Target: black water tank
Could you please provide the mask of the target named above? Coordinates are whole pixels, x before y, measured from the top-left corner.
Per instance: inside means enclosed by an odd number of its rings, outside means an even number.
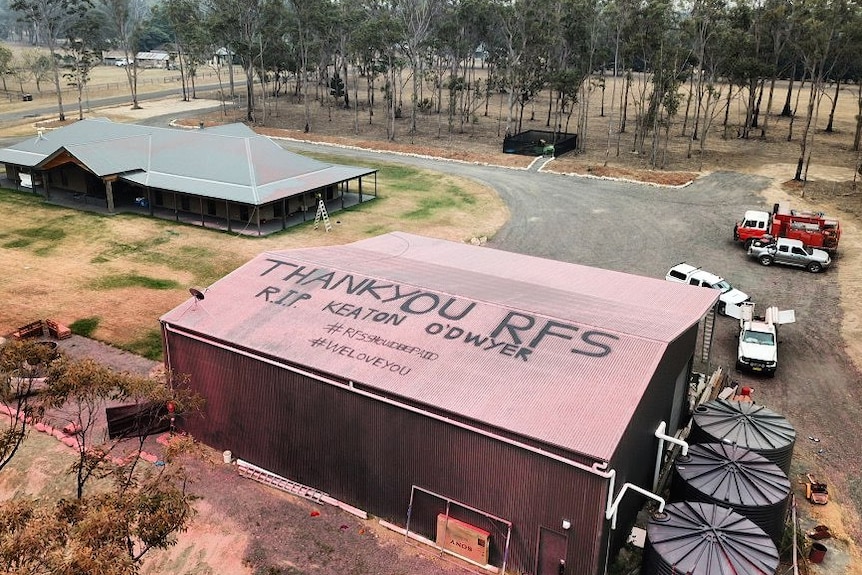
[[[665,505],[664,513],[653,516],[647,524],[647,539],[641,573],[645,575],[725,575],[729,574],[762,575],[774,575],[779,565],[779,555],[775,545],[767,534],[752,521],[726,507],[700,502],[682,502]]]
[[[787,506],[791,490],[791,484],[786,474],[776,465],[757,453],[739,446],[715,443],[690,446],[687,455],[678,457],[675,463],[671,491],[671,501],[698,501],[726,506],[751,520],[765,531],[776,545],[780,545],[784,531]]]
[[[688,438],[689,443],[723,443],[739,445],[763,456],[780,467],[788,476],[797,432],[784,417],[756,403],[721,400],[712,400],[697,407],[693,415],[691,431]]]

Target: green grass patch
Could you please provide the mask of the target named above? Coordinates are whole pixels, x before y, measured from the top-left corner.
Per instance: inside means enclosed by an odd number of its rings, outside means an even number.
[[[2,244],[4,248],[13,249],[22,248],[27,247],[34,243],[33,239],[25,238],[18,238]]]
[[[17,231],[19,235],[36,240],[52,241],[53,242],[62,240],[66,237],[66,233],[63,228],[47,225],[38,227],[21,229]]]
[[[128,243],[115,242],[101,252],[90,261],[93,263],[101,263],[122,257],[132,255],[145,254],[154,248],[170,241],[170,237],[166,234],[164,234],[136,242]]]
[[[212,250],[203,246],[182,246],[169,252],[163,253],[155,249],[138,255],[142,262],[165,265],[174,270],[192,274],[194,278],[193,283],[208,285],[240,266],[244,261],[239,258],[232,257],[228,258],[221,258]]]
[[[162,335],[160,329],[153,329],[147,331],[143,336],[122,346],[123,349],[152,360],[163,360],[163,348]]]
[[[68,326],[72,333],[85,337],[91,337],[97,328],[100,322],[100,317],[90,317],[88,318],[84,318],[77,320]]]
[[[12,231],[5,236],[10,239],[4,243],[3,247],[10,249],[33,248],[36,255],[46,255],[52,252],[61,241],[66,237],[66,233],[62,227],[49,224],[35,227],[21,228]]]
[[[98,290],[104,290],[125,288],[132,287],[140,287],[148,289],[163,290],[174,289],[181,286],[177,281],[173,280],[153,278],[133,273],[127,274],[118,274],[101,277],[89,283],[91,288]]]
[[[450,209],[458,207],[461,202],[456,198],[449,196],[433,196],[421,199],[417,208],[401,215],[403,218],[417,220],[430,218],[435,212],[446,209]]]

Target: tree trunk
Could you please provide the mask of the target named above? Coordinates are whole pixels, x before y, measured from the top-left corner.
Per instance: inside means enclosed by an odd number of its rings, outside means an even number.
[[[815,105],[817,94],[817,89],[820,79],[812,79],[809,96],[809,102],[807,108],[807,117],[805,127],[800,142],[800,156],[798,160],[796,172],[794,178],[795,181],[802,181],[802,170],[808,151],[808,140],[813,120]]]
[[[763,95],[765,88],[765,79],[761,79],[759,85],[757,101],[754,110],[754,114],[751,125],[752,128],[757,128],[759,124],[759,118],[761,107]]]
[[[686,104],[684,116],[683,123],[680,134],[681,136],[685,137],[688,124],[691,103],[695,89],[694,76],[693,74],[690,78],[690,83],[688,96],[686,100]],[[690,154],[690,148],[689,151]]]
[[[770,82],[770,88],[768,96],[766,111],[763,121],[761,129],[761,138],[765,138],[770,115],[773,101],[774,91],[776,81],[776,77],[777,76],[773,75]]]
[[[798,108],[799,98],[803,88],[805,81],[805,77],[803,77],[802,83],[801,83],[797,92],[795,103],[792,111],[790,115],[790,120],[788,128],[788,132],[787,141],[792,141],[793,131],[794,126],[796,117],[796,111]]]
[[[722,138],[727,140],[727,134],[729,115],[729,110],[731,102],[732,85],[728,85],[728,97],[726,101],[724,118],[723,125],[723,134]]]
[[[175,34],[175,42],[178,48],[178,54],[179,68],[181,76],[181,81],[182,95],[183,101],[188,101],[187,81],[185,71],[184,59],[180,41],[178,39]]]
[[[247,107],[246,120],[251,123],[254,123],[255,119],[254,110],[255,99],[254,92],[254,70],[252,62],[250,60],[245,69],[246,77],[246,85]]]
[[[858,91],[857,98],[857,114],[855,118],[856,122],[856,125],[853,144],[853,151],[860,152],[860,144],[862,144],[862,82],[857,82],[857,87]]]
[[[834,97],[833,98],[827,125],[824,131],[828,133],[833,133],[833,123],[838,100],[840,91],[841,81],[839,77],[836,81]]]
[[[795,82],[796,66],[795,63],[790,77],[784,106],[780,115],[784,117],[788,117],[792,116],[791,102],[794,80]]]
[[[49,50],[51,59],[54,83],[57,97],[58,109],[58,118],[61,122],[65,121],[65,116],[62,97],[62,91],[60,85],[60,78],[56,54],[55,53],[55,48],[52,41],[49,44]]]

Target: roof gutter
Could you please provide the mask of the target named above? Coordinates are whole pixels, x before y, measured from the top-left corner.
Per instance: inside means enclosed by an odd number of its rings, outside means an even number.
[[[597,462],[590,466],[545,450],[444,416],[357,388],[349,381],[347,385],[333,379],[327,378],[257,354],[237,348],[178,329],[163,321],[161,321],[165,330],[215,347],[251,358],[336,387],[364,397],[403,409],[451,425],[508,445],[540,455],[566,465],[610,480],[609,485],[609,502],[613,494],[615,470],[608,470],[608,461]],[[169,347],[165,338],[165,356],[170,357]]]

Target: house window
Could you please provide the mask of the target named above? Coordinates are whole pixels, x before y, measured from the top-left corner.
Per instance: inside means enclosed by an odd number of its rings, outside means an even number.
[[[208,215],[215,216],[217,213],[217,209],[216,202],[212,200],[208,200],[207,203],[207,211]]]
[[[181,209],[185,211],[189,211],[190,209],[190,205],[189,198],[186,196],[182,196],[180,200]]]

